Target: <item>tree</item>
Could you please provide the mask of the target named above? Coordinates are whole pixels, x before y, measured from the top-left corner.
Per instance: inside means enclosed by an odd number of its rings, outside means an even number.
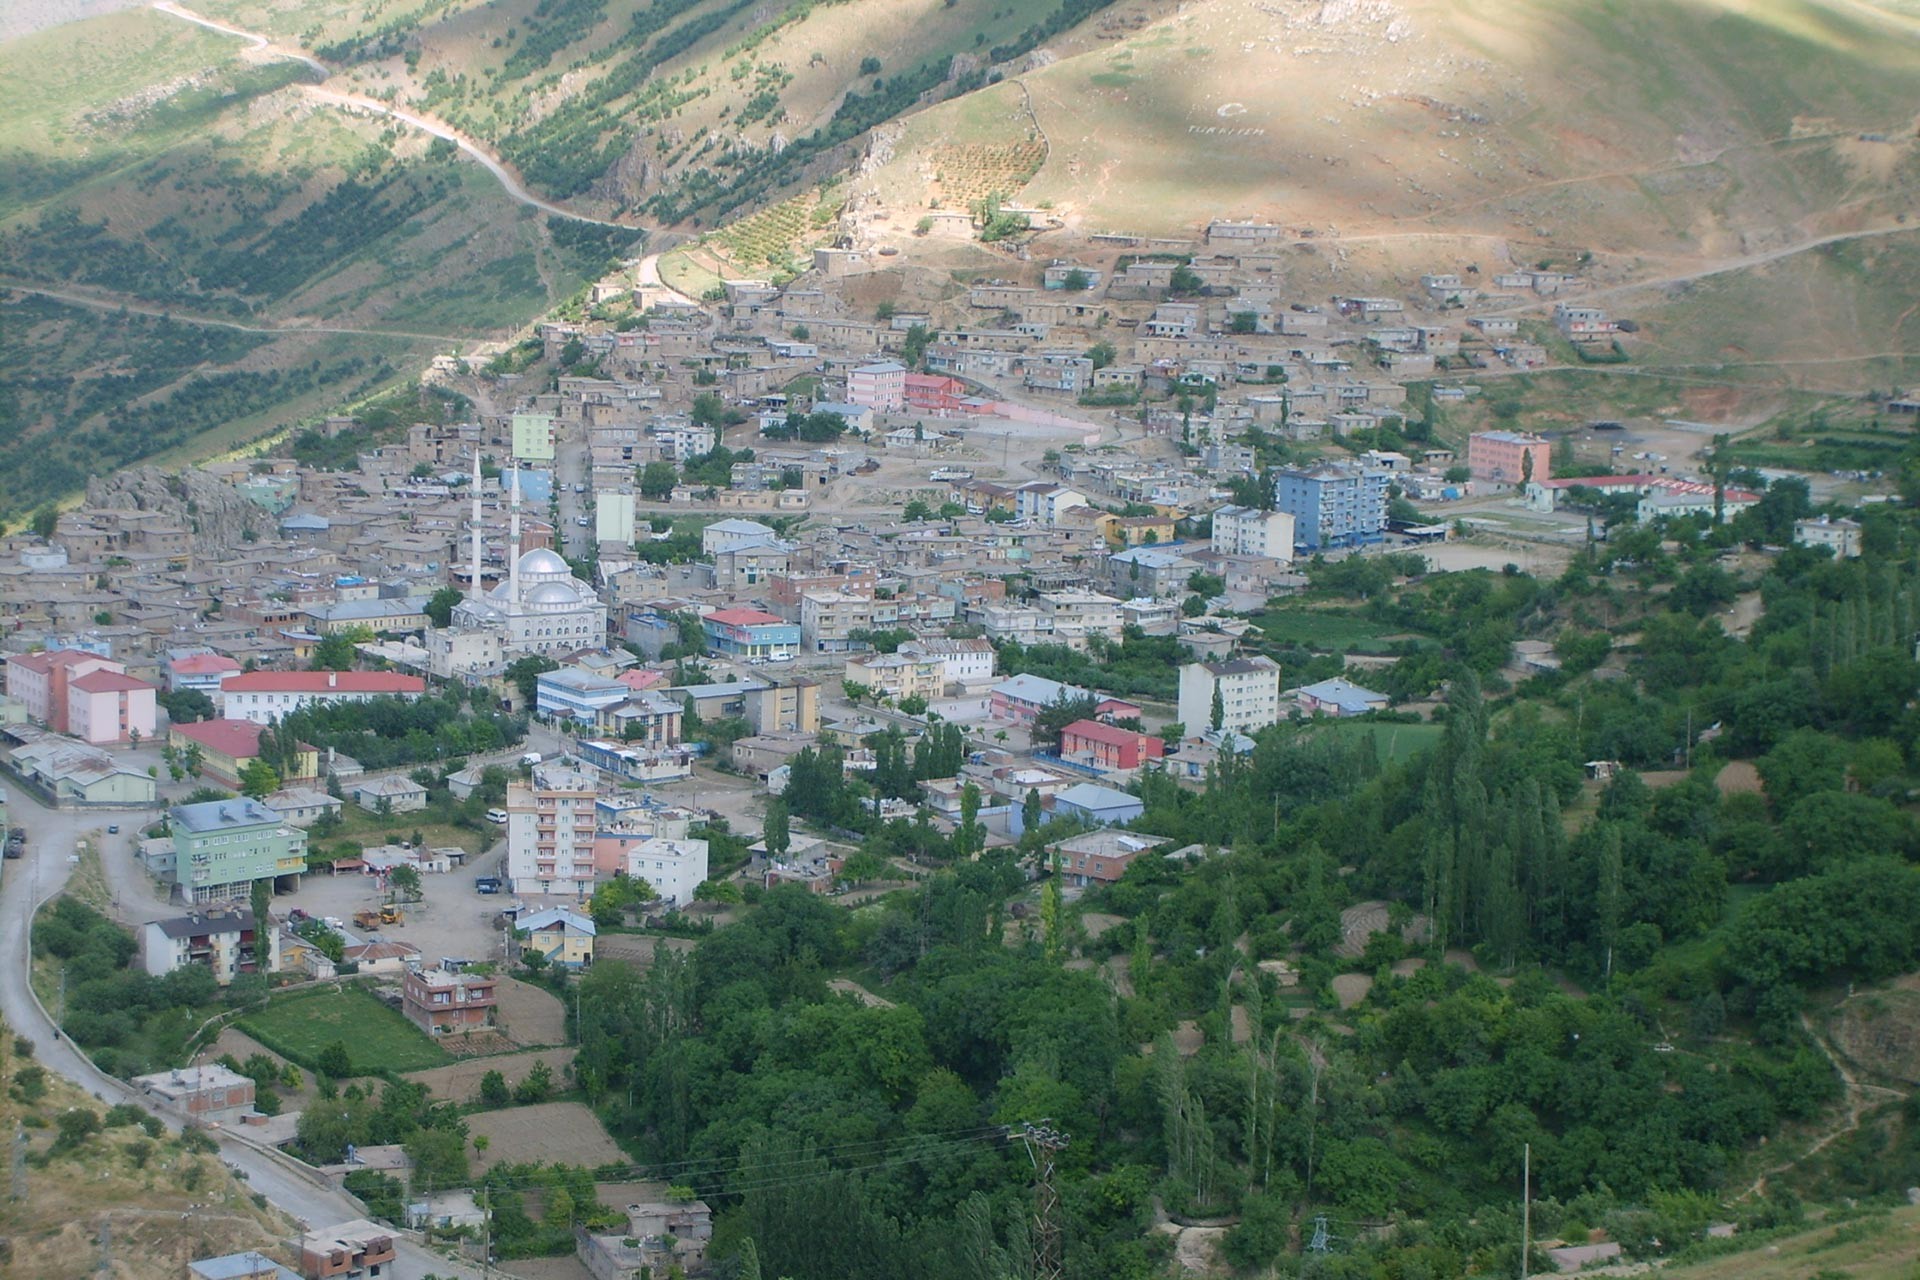
[[[1216,681],[1212,694],[1210,706],[1209,721],[1210,728],[1216,732],[1223,728],[1225,709],[1221,685]]]
[[[351,1059],[344,1042],[336,1040],[321,1051],[315,1061],[315,1067],[321,1074],[334,1079],[342,1079],[353,1074]]]
[[[546,1100],[553,1093],[554,1074],[552,1068],[542,1059],[537,1059],[527,1076],[514,1088],[515,1100],[523,1104],[539,1103]]]
[[[538,675],[558,669],[559,663],[543,655],[528,655],[507,665],[503,674],[505,679],[516,686],[524,707],[531,707],[536,703]]]
[[[912,523],[932,519],[933,512],[928,503],[917,499],[905,505],[902,514],[902,518],[905,522]]]
[[[270,904],[273,892],[273,880],[269,877],[256,879],[250,887],[250,905],[256,924],[256,929],[269,929]]]
[[[790,846],[790,811],[783,796],[774,796],[769,802],[763,828],[763,838],[770,855],[776,859],[783,859]]]
[[[1095,344],[1084,353],[1086,358],[1091,361],[1095,370],[1103,369],[1112,365],[1117,360],[1117,351],[1113,343],[1104,340]]]
[[[1062,281],[1064,290],[1071,292],[1078,292],[1087,290],[1091,284],[1091,278],[1085,270],[1075,267],[1067,272]]]
[[[423,611],[435,627],[444,629],[450,626],[453,609],[464,600],[464,593],[451,586],[445,586],[435,591],[428,601]]]
[[[281,779],[276,771],[264,758],[254,758],[238,773],[241,793],[256,800],[271,794],[280,788]]]
[[[639,489],[643,497],[655,501],[663,501],[669,498],[678,480],[678,473],[673,463],[657,460],[648,462],[641,470],[639,478]]]
[[[41,507],[34,512],[30,521],[32,531],[37,538],[43,541],[50,539],[55,532],[59,513],[57,507],[50,504]]]
[[[900,699],[897,705],[899,711],[910,716],[919,716],[925,714],[929,705],[925,697],[917,693],[906,696]]]
[[[716,907],[737,904],[741,901],[741,894],[738,886],[729,880],[706,880],[696,887],[692,896],[694,901]]]
[[[352,669],[357,656],[354,639],[347,632],[335,632],[324,637],[314,646],[310,669],[318,671],[346,671]]]
[[[469,1179],[469,1167],[464,1134],[453,1129],[431,1128],[417,1128],[403,1143],[404,1149],[413,1162],[413,1185],[416,1191],[462,1185]]]
[[[213,718],[214,708],[210,697],[204,692],[194,689],[182,689],[158,697],[158,701],[166,709],[170,721],[175,724],[185,724]]]
[[[1030,735],[1034,751],[1058,752],[1061,734],[1065,726],[1079,720],[1091,718],[1099,701],[1090,693],[1073,695],[1063,689],[1053,702],[1042,708],[1035,718]]]
[[[479,1086],[479,1097],[484,1106],[497,1109],[506,1106],[511,1100],[511,1093],[502,1073],[498,1069],[487,1071],[481,1079]]]
[[[402,865],[394,868],[388,878],[394,890],[408,901],[417,902],[421,900],[422,894],[420,874],[416,867]]]
[[[1023,832],[1037,829],[1041,824],[1044,812],[1042,798],[1037,788],[1030,788],[1024,797],[1021,810]]]

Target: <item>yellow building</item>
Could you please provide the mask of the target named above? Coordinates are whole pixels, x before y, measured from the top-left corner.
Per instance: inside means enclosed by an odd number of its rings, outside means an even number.
[[[864,685],[876,696],[890,697],[897,700],[915,696],[931,700],[943,693],[945,664],[943,659],[936,657],[911,657],[897,653],[865,655],[846,661],[843,679]]]
[[[562,907],[552,907],[521,918],[516,922],[523,950],[536,951],[547,957],[549,963],[575,969],[584,968],[592,962],[597,929],[590,918]]]
[[[183,756],[190,747],[197,747],[201,761],[199,776],[238,789],[242,771],[259,756],[259,742],[265,726],[247,720],[218,719],[170,726],[168,744]],[[280,778],[283,785],[317,781],[320,772],[317,748],[300,743],[294,755],[295,767],[293,776]]]

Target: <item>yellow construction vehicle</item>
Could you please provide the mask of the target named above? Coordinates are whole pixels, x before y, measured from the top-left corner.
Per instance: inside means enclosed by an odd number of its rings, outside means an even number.
[[[395,925],[403,923],[404,915],[398,905],[389,903],[380,906],[378,910],[379,923],[386,925]]]

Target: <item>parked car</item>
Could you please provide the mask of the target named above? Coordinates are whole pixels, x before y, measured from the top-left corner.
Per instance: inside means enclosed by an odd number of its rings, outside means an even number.
[[[115,835],[120,834],[120,828],[118,824],[109,824],[106,830],[108,834]]]
[[[508,814],[504,809],[492,808],[487,811],[485,816],[488,821],[497,824],[505,824],[508,820]]]
[[[504,884],[500,877],[492,876],[483,876],[476,878],[475,885],[476,891],[482,894],[491,895],[500,892]]]

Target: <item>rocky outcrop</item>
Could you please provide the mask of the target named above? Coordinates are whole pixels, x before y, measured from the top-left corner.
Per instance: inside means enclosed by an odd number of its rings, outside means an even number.
[[[194,468],[174,474],[147,465],[93,478],[87,484],[86,503],[88,507],[161,513],[193,530],[195,557],[214,557],[232,552],[246,541],[248,532],[256,538],[273,538],[277,530],[272,514],[241,495],[233,486]]]

